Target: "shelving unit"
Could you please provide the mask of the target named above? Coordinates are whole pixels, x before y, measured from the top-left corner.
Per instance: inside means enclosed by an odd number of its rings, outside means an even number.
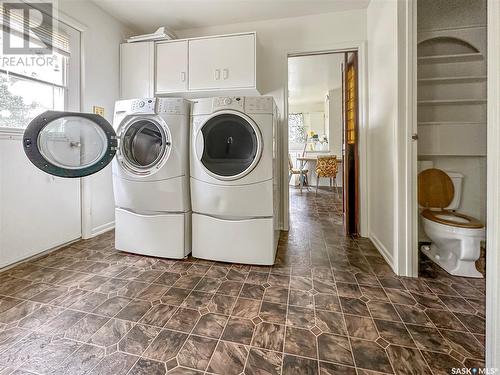
[[[454,76],[456,77],[439,77],[421,78],[416,81],[420,84],[442,84],[451,83],[449,84],[458,83],[468,83],[481,82],[485,82],[487,78],[486,76],[464,76],[460,77]]]
[[[454,63],[463,62],[478,61],[483,60],[483,55],[478,52],[476,53],[455,54],[445,55],[419,56],[417,60],[419,64],[447,63]]]
[[[469,105],[480,104],[484,104],[486,103],[486,99],[441,99],[437,100],[433,99],[434,100],[418,100],[418,105],[464,105],[471,104]]]

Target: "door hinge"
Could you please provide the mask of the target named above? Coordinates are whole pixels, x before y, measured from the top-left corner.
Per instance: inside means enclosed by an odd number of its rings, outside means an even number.
[[[418,134],[414,133],[416,134],[413,134],[411,138],[413,141],[417,141],[418,139]]]

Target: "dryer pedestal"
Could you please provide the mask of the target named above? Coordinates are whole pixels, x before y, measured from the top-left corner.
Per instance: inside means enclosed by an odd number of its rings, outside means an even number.
[[[161,213],[144,215],[116,207],[115,212],[115,248],[122,251],[157,257],[166,258],[181,259],[187,256],[191,251],[191,212],[179,213]]]
[[[193,213],[192,217],[193,223],[193,240],[192,253],[193,257],[217,261],[239,263],[257,265],[273,265],[277,249],[276,232],[274,228],[273,218],[258,218],[235,220],[222,219],[200,214]]]

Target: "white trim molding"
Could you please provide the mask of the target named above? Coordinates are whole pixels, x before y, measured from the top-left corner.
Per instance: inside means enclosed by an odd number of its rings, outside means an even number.
[[[391,267],[394,263],[393,255],[391,253],[376,236],[372,233],[370,233],[369,238],[380,253],[384,258]]]
[[[111,222],[100,225],[94,228],[92,228],[91,233],[91,237],[93,237],[97,236],[114,229],[115,227],[115,221],[111,221]]]
[[[487,6],[488,20],[487,70],[488,74],[487,81],[487,185],[487,234],[486,259],[486,367],[500,369],[500,242],[500,111],[499,107],[500,99],[500,51],[498,47],[500,43],[500,2],[496,0],[488,0]]]

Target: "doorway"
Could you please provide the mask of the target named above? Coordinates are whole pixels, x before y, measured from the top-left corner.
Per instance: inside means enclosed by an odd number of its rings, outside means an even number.
[[[288,132],[287,136],[288,146],[288,179],[290,219],[293,224],[294,209],[307,207],[317,210],[330,210],[336,221],[342,223],[342,234],[355,237],[360,235],[359,160],[359,92],[358,55],[357,51],[340,51],[309,54],[292,55],[288,56]]]

